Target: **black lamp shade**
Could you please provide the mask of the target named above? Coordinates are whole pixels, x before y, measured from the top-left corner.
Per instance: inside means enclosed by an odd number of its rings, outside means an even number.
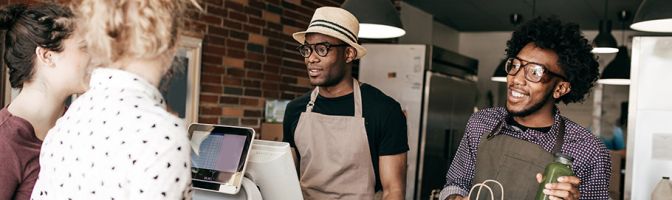
[[[363,38],[370,38],[377,39],[401,37],[405,34],[405,30],[403,28],[399,13],[390,0],[346,0],[341,7],[352,13],[360,21],[360,28],[358,37]]]
[[[601,20],[600,21],[599,27],[600,29],[598,34],[593,41],[593,53],[614,53],[618,52],[617,45],[617,43],[615,39],[611,33],[611,21],[607,21]]]
[[[630,77],[631,61],[629,56],[627,47],[621,45],[618,52],[616,56],[605,68],[601,76],[597,83],[612,85],[629,85],[630,81]]]
[[[651,32],[672,32],[672,0],[644,0],[641,4],[633,20],[633,23],[630,27],[635,30]]]
[[[505,64],[507,60],[508,59],[503,59],[499,64],[494,72],[493,76],[491,78],[492,81],[499,82],[506,82],[507,75],[508,75],[505,70]]]

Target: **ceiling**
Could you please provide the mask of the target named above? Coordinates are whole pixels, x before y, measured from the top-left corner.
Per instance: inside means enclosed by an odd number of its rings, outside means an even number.
[[[509,20],[509,16],[513,13],[518,13],[522,15],[524,21],[531,19],[533,8],[533,3],[536,3],[536,7],[535,12],[537,16],[546,16],[555,15],[560,19],[566,22],[578,23],[583,30],[598,30],[599,22],[604,16],[605,0],[535,0],[492,0],[404,0],[404,1],[433,15],[435,20],[461,31],[471,32],[486,31],[512,31],[514,27]],[[608,10],[607,17],[612,21],[613,29],[617,30],[621,28],[621,23],[618,19],[618,15],[619,11],[624,10],[631,12],[631,16],[626,25],[628,27],[638,7],[642,0],[608,0]]]

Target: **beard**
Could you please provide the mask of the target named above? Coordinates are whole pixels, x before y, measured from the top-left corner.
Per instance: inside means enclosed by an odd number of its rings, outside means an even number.
[[[342,82],[345,77],[345,70],[342,70],[335,73],[325,76],[325,78],[321,83],[319,82],[315,84],[313,84],[314,86],[325,87],[329,87],[334,86]]]
[[[328,77],[323,83],[319,84],[315,85],[317,86],[322,87],[329,87],[334,86],[341,82],[344,78],[344,74],[340,74],[332,77]]]
[[[506,106],[506,110],[510,113],[511,116],[516,117],[525,117],[536,112],[543,107],[546,103],[552,96],[553,89],[552,91],[552,89],[545,93],[543,100],[541,101],[536,102],[531,106],[520,111],[515,111],[511,110],[508,106]]]

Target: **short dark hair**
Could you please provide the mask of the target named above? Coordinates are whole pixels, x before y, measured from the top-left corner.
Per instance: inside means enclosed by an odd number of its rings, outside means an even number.
[[[10,5],[0,10],[0,29],[6,30],[5,37],[5,44],[4,61],[7,65],[9,69],[9,77],[10,83],[13,88],[22,88],[24,82],[32,79],[35,56],[35,50],[38,46],[52,51],[59,52],[63,51],[62,41],[70,36],[74,28],[71,20],[73,16],[72,12],[66,7],[51,3],[41,3],[33,5],[19,4]]]
[[[587,40],[582,34],[577,24],[571,23],[563,23],[555,17],[542,18],[538,17],[521,26],[513,33],[511,38],[507,43],[506,53],[508,57],[515,57],[523,48],[527,44],[532,43],[543,49],[551,50],[558,55],[558,64],[566,74],[567,80],[571,86],[571,91],[557,100],[566,104],[576,102],[582,102],[595,84],[599,75],[599,64],[596,59],[595,55],[591,53],[592,47]]]

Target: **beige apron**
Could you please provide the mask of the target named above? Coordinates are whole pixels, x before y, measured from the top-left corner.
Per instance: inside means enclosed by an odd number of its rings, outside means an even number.
[[[312,112],[313,107],[318,95],[319,88],[317,87],[312,91],[310,101],[307,106],[306,111],[301,114],[294,136],[297,150],[300,155],[300,181],[303,195],[305,199],[327,200],[332,199],[374,199],[375,178],[365,126],[365,121],[362,115],[362,106],[361,95],[358,81],[353,78],[353,87],[355,111],[354,117],[348,116],[330,116]]]

